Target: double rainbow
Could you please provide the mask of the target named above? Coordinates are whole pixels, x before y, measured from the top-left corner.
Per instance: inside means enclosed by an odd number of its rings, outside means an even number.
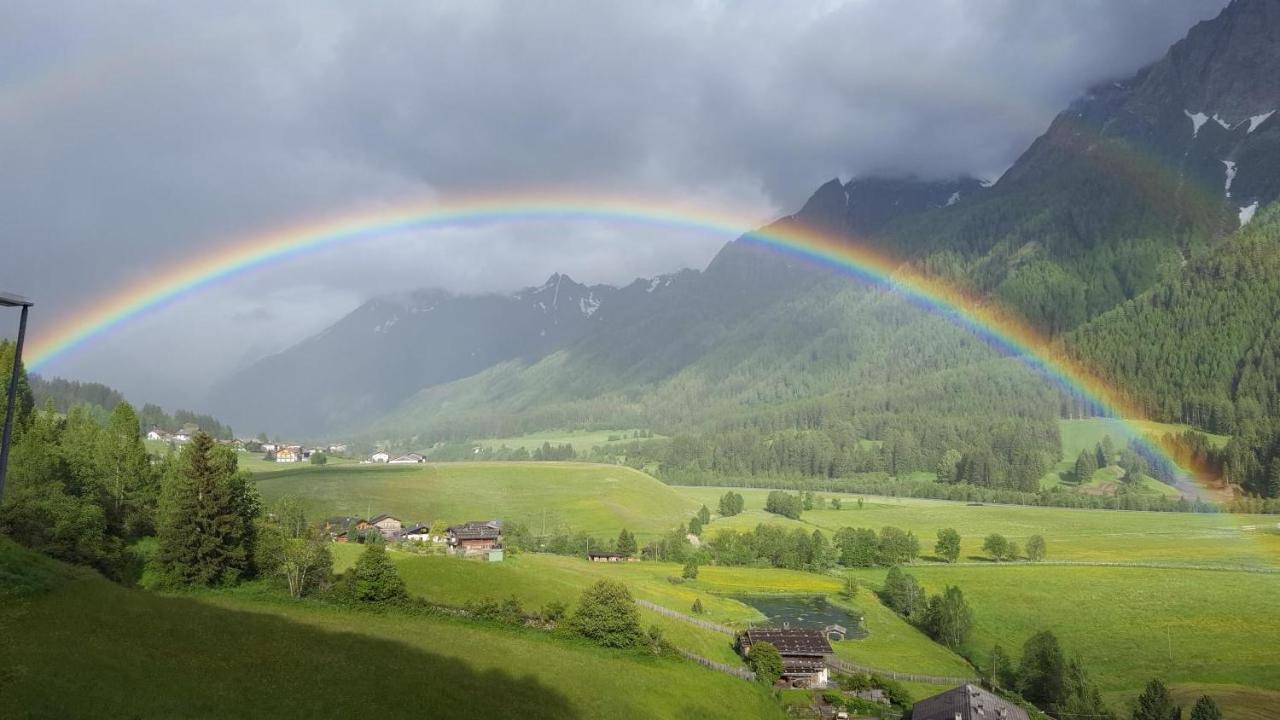
[[[87,307],[33,338],[29,367],[36,371],[150,310],[257,267],[286,260],[324,248],[402,232],[418,232],[459,225],[559,220],[590,220],[674,228],[739,238],[803,260],[826,266],[861,281],[888,289],[921,307],[973,332],[993,347],[1015,357],[1065,391],[1083,399],[1098,414],[1115,418],[1129,437],[1144,444],[1149,455],[1175,469],[1180,465],[1159,447],[1146,439],[1138,423],[1144,412],[1087,367],[1073,359],[1017,317],[956,287],[924,275],[885,253],[790,222],[776,223],[760,230],[748,231],[755,223],[743,216],[663,203],[576,195],[504,195],[445,202],[418,203],[324,219],[246,237],[174,266]],[[1185,492],[1195,491],[1185,480],[1178,483]]]

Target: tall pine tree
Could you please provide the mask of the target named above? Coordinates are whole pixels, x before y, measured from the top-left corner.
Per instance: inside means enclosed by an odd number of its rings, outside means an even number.
[[[236,457],[230,451],[217,446],[208,434],[200,432],[185,445],[165,493],[158,532],[160,545],[157,560],[168,581],[186,585],[208,585],[231,584],[251,573],[253,552],[253,520],[258,511],[257,504],[244,479],[237,471]]]

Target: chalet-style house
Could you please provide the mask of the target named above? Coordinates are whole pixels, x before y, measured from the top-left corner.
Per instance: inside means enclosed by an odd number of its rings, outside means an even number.
[[[1029,716],[1027,711],[986,690],[974,685],[966,684],[925,699],[914,704],[912,711],[912,720],[1028,720]]]
[[[276,451],[275,456],[275,462],[280,463],[295,463],[301,460],[301,454],[297,451],[290,447],[283,447]]]
[[[489,521],[470,521],[461,525],[449,526],[446,531],[447,545],[453,553],[467,556],[488,554],[492,550],[501,549],[501,521],[493,520]]]
[[[389,515],[383,514],[377,516],[369,521],[369,524],[373,526],[386,540],[393,541],[399,540],[403,529],[403,523],[398,519]]]
[[[430,523],[421,523],[415,525],[404,531],[401,535],[401,539],[405,541],[432,542],[435,540],[430,533]]]
[[[409,453],[409,454],[396,457],[387,461],[390,464],[415,464],[425,462],[425,458],[423,456],[416,453]]]
[[[391,459],[391,455],[385,451],[379,450],[370,456],[369,461],[375,463],[387,463]]]
[[[172,437],[166,432],[158,428],[153,428],[148,431],[145,439],[156,441],[167,441]]]
[[[767,641],[777,648],[783,660],[783,674],[779,682],[791,687],[804,688],[822,688],[827,686],[830,679],[825,657],[834,653],[825,635],[819,630],[752,628],[740,634],[738,638],[738,649],[745,658],[750,655],[752,645]]]
[[[606,562],[610,563],[634,561],[638,559],[619,552],[597,551],[591,551],[587,553],[588,559],[594,562]]]
[[[372,531],[374,526],[364,519],[352,516],[334,516],[326,519],[323,526],[325,531],[332,537],[335,542],[358,542],[364,537],[365,533]]]

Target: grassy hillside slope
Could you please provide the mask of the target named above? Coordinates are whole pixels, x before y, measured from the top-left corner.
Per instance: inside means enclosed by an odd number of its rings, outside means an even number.
[[[258,488],[266,501],[289,494],[308,499],[312,516],[392,514],[407,522],[424,522],[442,519],[450,523],[496,518],[551,532],[561,526],[599,536],[615,537],[624,526],[643,539],[662,533],[687,520],[700,505],[648,475],[625,467],[576,463],[444,463],[423,465],[382,466],[368,465],[314,468],[259,474]]]
[[[862,509],[858,509],[856,496],[820,492],[825,498],[842,497],[843,509],[804,512],[800,521],[792,521],[763,511],[768,489],[734,489],[745,497],[746,512],[732,518],[715,518],[705,532],[715,532],[727,528],[748,529],[762,522],[821,529],[829,535],[841,527],[866,527],[878,530],[888,524],[912,531],[921,539],[922,555],[931,556],[938,529],[954,528],[962,535],[961,560],[986,562],[981,547],[984,536],[998,532],[1021,545],[1034,533],[1046,537],[1049,561],[1178,563],[1259,567],[1280,567],[1280,530],[1275,516],[1263,515],[1134,512],[1018,506],[970,505],[954,502],[905,498],[865,497]],[[693,500],[715,508],[726,488],[678,488]]]
[[[187,597],[169,597],[121,588],[90,574],[67,570],[0,539],[0,578],[28,578],[20,594],[6,581],[0,605],[0,627],[7,641],[0,647],[0,717],[351,717],[366,714],[371,705],[396,718],[447,708],[452,718],[592,718],[621,717],[724,718],[781,716],[775,704],[755,685],[681,661],[623,654],[535,633],[496,629],[457,621],[349,611],[267,597],[253,588]]]
[[[449,557],[392,553],[411,593],[442,603],[459,605],[484,596],[498,599],[517,596],[527,608],[537,608],[552,600],[574,605],[582,590],[601,577],[623,581],[636,597],[688,614],[694,599],[700,599],[705,609],[704,619],[739,628],[765,619],[758,611],[730,597],[734,595],[770,593],[834,596],[842,588],[839,577],[767,568],[702,567],[696,580],[673,584],[667,578],[680,576],[681,565],[658,562],[599,564],[576,558],[534,554],[518,554],[501,563],[471,562]],[[838,656],[876,668],[927,674],[967,677],[974,673],[964,660],[937,644],[885,608],[874,595],[865,591],[850,604],[864,615],[864,625],[871,631],[866,639],[838,642],[833,646]],[[701,629],[645,610],[643,624],[659,624],[674,644],[723,662],[735,663],[730,637]],[[337,547],[335,557],[338,568],[355,561],[358,547]]]

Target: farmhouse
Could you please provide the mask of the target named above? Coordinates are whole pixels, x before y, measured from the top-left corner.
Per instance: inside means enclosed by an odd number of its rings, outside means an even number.
[[[783,659],[782,681],[793,687],[824,688],[830,680],[825,658],[834,652],[822,631],[812,630],[753,628],[739,634],[738,641],[739,650],[744,657],[749,656],[752,645],[767,641],[777,648]]]
[[[966,684],[914,703],[911,717],[915,720],[1028,720],[1028,713],[1023,709],[981,688],[971,684]]]
[[[470,521],[461,525],[449,526],[446,532],[447,542],[450,549],[457,554],[468,555],[487,555],[489,551],[501,548],[501,521],[497,520],[489,521]]]
[[[275,462],[280,463],[293,463],[301,461],[301,457],[299,452],[290,447],[284,447],[275,452]]]
[[[409,464],[422,463],[426,460],[423,456],[416,453],[409,453],[409,454],[396,457],[387,461],[390,464]]]
[[[153,428],[147,432],[146,438],[149,440],[154,440],[165,441],[169,440],[171,436],[166,432],[158,428]]]
[[[390,454],[385,451],[379,450],[371,455],[369,459],[374,463],[387,463],[391,458]]]
[[[403,523],[398,519],[389,515],[381,514],[369,521],[369,524],[376,528],[385,539],[390,540],[399,540],[403,527]]]

